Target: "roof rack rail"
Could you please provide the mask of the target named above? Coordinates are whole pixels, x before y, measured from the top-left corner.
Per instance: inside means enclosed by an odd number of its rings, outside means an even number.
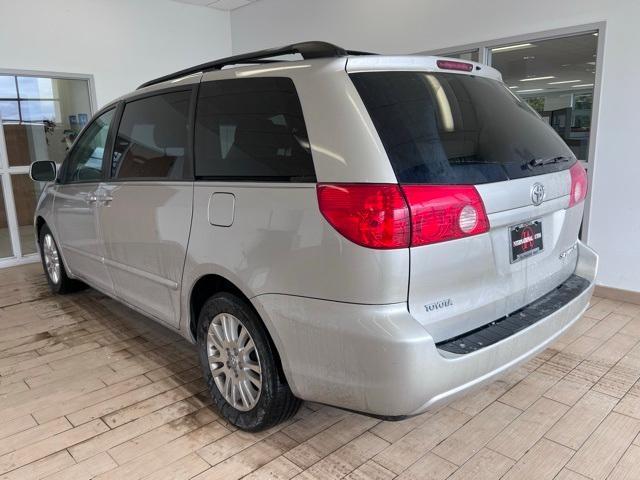
[[[262,50],[228,57],[201,64],[172,73],[146,82],[139,86],[138,89],[170,80],[201,72],[213,70],[219,70],[228,65],[239,64],[271,63],[277,61],[269,57],[273,57],[290,54],[300,54],[305,59],[323,58],[340,57],[350,55],[372,55],[372,53],[346,50],[333,44],[321,41],[309,41],[276,48]]]

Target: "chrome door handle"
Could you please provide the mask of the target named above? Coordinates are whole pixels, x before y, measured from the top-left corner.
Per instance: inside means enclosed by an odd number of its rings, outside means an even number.
[[[93,204],[97,203],[98,199],[98,196],[95,194],[88,194],[86,198],[86,199],[89,204]]]
[[[103,205],[107,205],[110,204],[113,199],[113,197],[108,195],[104,195],[99,198]]]

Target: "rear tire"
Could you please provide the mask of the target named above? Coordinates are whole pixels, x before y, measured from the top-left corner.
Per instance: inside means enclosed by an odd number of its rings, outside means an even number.
[[[53,293],[60,294],[64,294],[77,291],[86,287],[86,285],[80,281],[69,278],[66,271],[62,258],[59,252],[58,246],[49,228],[46,224],[41,227],[39,234],[39,242],[41,258],[42,263],[48,283]]]
[[[222,416],[232,424],[243,430],[250,431],[260,431],[275,425],[293,416],[302,402],[294,396],[280,371],[276,352],[261,321],[255,311],[240,298],[229,293],[223,292],[214,295],[207,300],[200,313],[197,331],[197,343],[204,376],[213,401]]]

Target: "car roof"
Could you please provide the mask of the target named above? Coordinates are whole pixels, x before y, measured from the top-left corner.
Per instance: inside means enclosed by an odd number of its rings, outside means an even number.
[[[469,72],[448,68],[442,68],[437,61],[445,58],[417,54],[411,55],[380,55],[368,52],[349,50],[326,42],[316,41],[310,41],[222,58],[177,71],[146,82],[139,86],[138,90],[144,89],[152,85],[177,83],[184,79],[209,71],[220,70],[227,67],[233,66],[237,68],[248,65],[263,65],[265,71],[269,71],[269,67],[280,68],[283,60],[275,57],[298,54],[302,56],[302,60],[284,60],[288,64],[310,60],[348,57],[347,71],[386,70],[426,70],[430,71],[451,70],[457,73],[464,73],[489,77],[498,80],[502,80],[499,72],[493,68],[483,64],[464,60],[447,59],[451,62],[458,62],[464,65],[471,65]]]
[[[449,72],[459,74],[480,76],[502,81],[501,74],[495,69],[487,65],[469,61],[417,54],[407,55],[382,55],[366,52],[348,50],[326,42],[313,41],[300,43],[223,58],[177,71],[146,82],[133,91],[109,103],[109,107],[123,100],[172,87],[177,87],[199,83],[205,72],[221,71],[220,78],[229,78],[228,70],[233,69],[241,77],[243,72],[252,71],[259,65],[259,76],[266,76],[273,72],[294,68],[298,65],[319,68],[326,65],[328,60],[333,59],[345,62],[345,72],[350,73],[372,71],[406,71]],[[469,71],[441,67],[443,60],[468,66]],[[290,60],[274,58],[296,54],[302,56],[302,60]]]

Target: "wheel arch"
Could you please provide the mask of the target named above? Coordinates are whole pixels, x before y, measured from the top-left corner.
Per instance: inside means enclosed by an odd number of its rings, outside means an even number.
[[[244,301],[252,310],[260,321],[263,326],[275,355],[279,373],[282,379],[286,379],[283,367],[280,349],[274,339],[273,332],[250,298],[238,287],[232,282],[226,278],[218,274],[204,274],[194,283],[189,295],[189,332],[194,340],[197,339],[197,326],[200,313],[204,304],[209,298],[217,293],[224,292],[234,294]]]
[[[233,283],[221,275],[215,274],[205,274],[199,278],[192,286],[189,297],[189,331],[195,340],[197,336],[197,326],[200,313],[206,300],[217,293],[224,292],[231,293],[238,296],[251,305],[249,298]]]
[[[35,222],[37,238],[39,239],[40,235],[40,232],[43,226],[47,223],[43,216],[39,215],[38,215]]]
[[[35,218],[34,227],[36,230],[38,255],[41,255],[40,236],[42,228],[46,225],[50,230],[57,245],[58,251],[65,269],[66,274],[70,279],[79,280],[70,268],[66,257],[66,253],[61,244],[60,238],[58,236],[58,232],[56,228],[55,222],[48,214],[46,217],[42,213],[38,213]],[[47,218],[51,220],[50,222]]]

